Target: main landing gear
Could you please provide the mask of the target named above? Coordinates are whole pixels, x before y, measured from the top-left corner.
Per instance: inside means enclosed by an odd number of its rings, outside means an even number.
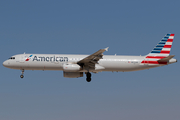
[[[21,73],[22,73],[20,76],[20,78],[24,78],[24,74],[23,76],[24,72],[24,68]]]
[[[87,82],[91,82],[91,73],[89,72],[87,72],[86,75],[87,78],[86,79]]]

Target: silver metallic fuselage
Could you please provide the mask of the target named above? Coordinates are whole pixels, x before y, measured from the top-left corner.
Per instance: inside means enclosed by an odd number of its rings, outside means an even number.
[[[31,54],[20,54],[18,55],[14,55],[15,59],[10,59],[5,61],[3,64],[5,67],[13,69],[28,70],[63,70],[63,64],[70,63],[76,63],[81,60],[88,56],[89,55],[75,55],[55,54],[32,54],[34,56],[27,61],[26,62],[27,57],[31,55]],[[99,60],[97,65],[97,69],[90,69],[89,72],[109,71],[119,71],[123,72],[130,71],[134,71],[148,69],[161,66],[163,66],[166,64],[145,64],[141,63],[145,58],[145,56],[123,56],[109,55],[105,55],[102,57],[104,58]],[[165,65],[177,62],[177,60],[173,58]],[[75,72],[87,72],[87,70],[86,69],[82,69],[78,71]],[[36,58],[34,57],[35,55],[36,57]]]

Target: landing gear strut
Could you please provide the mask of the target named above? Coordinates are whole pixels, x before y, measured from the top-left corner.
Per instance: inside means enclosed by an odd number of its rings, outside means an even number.
[[[87,82],[91,82],[91,73],[89,72],[87,72],[86,75],[87,78],[86,79]]]
[[[21,73],[22,73],[20,76],[20,78],[24,78],[24,74],[23,76],[24,72],[24,68]]]

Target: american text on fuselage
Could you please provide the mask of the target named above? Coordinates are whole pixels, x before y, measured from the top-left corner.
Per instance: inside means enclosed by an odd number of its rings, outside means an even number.
[[[31,61],[47,61],[47,62],[51,61],[55,61],[59,62],[57,61],[62,62],[68,62],[68,57],[55,57],[57,56],[49,57],[43,57],[39,56],[41,57],[37,56],[34,56],[33,60]]]

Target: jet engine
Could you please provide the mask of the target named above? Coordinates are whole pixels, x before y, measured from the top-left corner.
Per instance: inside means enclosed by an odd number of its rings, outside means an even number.
[[[70,78],[74,78],[83,77],[83,72],[66,72],[64,71],[63,73],[64,77]]]

